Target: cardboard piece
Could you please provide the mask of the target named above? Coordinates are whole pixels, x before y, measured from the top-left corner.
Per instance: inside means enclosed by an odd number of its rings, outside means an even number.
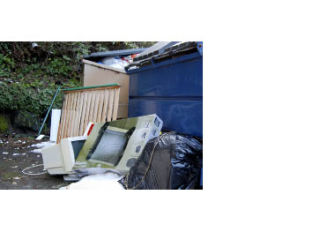
[[[128,111],[129,89],[129,76],[122,70],[110,67],[87,60],[83,59],[84,67],[84,71],[82,79],[83,86],[101,85],[117,83],[121,86],[121,90],[119,98],[119,105],[117,118],[128,118]]]

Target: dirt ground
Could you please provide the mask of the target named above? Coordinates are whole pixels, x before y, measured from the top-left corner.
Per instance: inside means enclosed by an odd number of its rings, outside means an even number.
[[[0,189],[58,189],[71,183],[65,182],[62,176],[52,176],[46,173],[40,174],[44,172],[42,164],[42,157],[36,144],[44,142],[46,140],[37,141],[31,137],[21,137],[17,136],[9,138],[8,137],[0,136]],[[25,170],[23,169],[30,167],[30,169]],[[23,174],[23,172],[27,173],[32,175]]]

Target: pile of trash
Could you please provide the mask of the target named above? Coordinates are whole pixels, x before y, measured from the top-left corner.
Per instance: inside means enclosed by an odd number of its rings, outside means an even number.
[[[93,53],[89,55],[84,56],[84,59],[94,61],[99,64],[100,64],[114,68],[121,70],[124,70],[128,65],[132,63],[134,58],[139,54],[145,51],[147,49],[141,48],[137,49],[128,49],[116,51],[100,52]]]
[[[192,136],[180,135],[174,132],[165,133],[161,133],[162,121],[156,114],[139,117],[129,118],[107,122],[95,123],[91,128],[90,132],[82,136],[63,138],[59,144],[47,143],[41,150],[44,168],[51,175],[64,175],[64,181],[80,181],[62,189],[80,189],[84,188],[113,189],[195,189],[200,188],[200,179],[202,163],[202,142]]]
[[[173,131],[162,132],[164,121],[155,113],[141,116],[118,119],[119,98],[122,85],[116,83],[106,85],[82,87],[62,90],[65,94],[62,110],[52,110],[50,139],[54,143],[49,143],[40,150],[42,156],[44,168],[50,175],[63,175],[64,180],[72,182],[69,186],[60,189],[104,189],[108,190],[123,189],[202,189],[202,139],[190,135],[180,134]],[[142,50],[140,55],[133,55],[127,52],[116,54],[124,57],[107,57],[102,59],[99,54],[94,55],[103,63],[114,67],[118,65],[122,67],[135,65],[134,60],[138,61],[149,58]],[[167,47],[177,43],[169,43],[155,45],[161,46],[163,54],[171,52]],[[180,48],[179,44],[175,46]]]

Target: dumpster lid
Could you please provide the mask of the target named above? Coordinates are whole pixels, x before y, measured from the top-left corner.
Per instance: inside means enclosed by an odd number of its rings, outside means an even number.
[[[136,49],[132,49],[116,50],[103,52],[99,52],[93,53],[89,55],[86,55],[82,58],[89,60],[94,60],[103,58],[107,57],[124,56],[141,53],[142,52],[147,49],[145,48],[138,48]]]
[[[141,68],[141,67],[155,63],[156,63],[176,57],[185,55],[197,52],[202,56],[202,42],[167,42],[167,44],[163,44],[158,46],[161,47],[157,50],[149,50],[152,52],[144,55],[142,53],[134,58],[132,63],[125,67],[126,71],[130,71]],[[147,50],[143,53],[147,53],[148,51]]]
[[[166,49],[178,43],[178,42],[173,41],[171,42],[165,41],[161,41],[146,49],[135,57],[134,60],[135,61],[143,60],[149,57],[151,57],[155,55],[162,54],[165,50]]]

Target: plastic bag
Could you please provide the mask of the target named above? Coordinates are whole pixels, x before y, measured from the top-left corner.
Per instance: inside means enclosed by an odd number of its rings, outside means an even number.
[[[126,183],[128,189],[196,189],[200,188],[200,180],[202,164],[202,143],[194,137],[176,134],[176,133],[171,132],[169,133],[165,133],[158,137],[148,142],[142,154],[139,158],[136,163],[131,169],[127,178]]]

